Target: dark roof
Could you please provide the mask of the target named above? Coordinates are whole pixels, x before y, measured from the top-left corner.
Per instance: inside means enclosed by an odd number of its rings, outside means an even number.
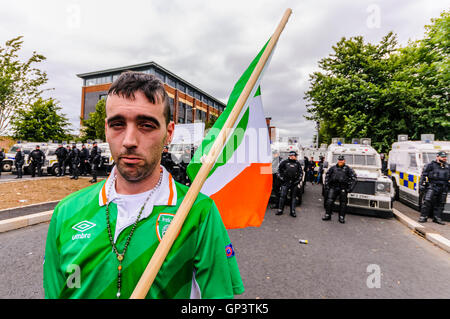
[[[181,78],[172,72],[163,67],[155,62],[151,61],[151,62],[142,63],[133,65],[126,66],[97,71],[77,74],[78,77],[84,79],[101,75],[108,74],[125,71],[145,68],[152,67],[156,68],[173,77],[177,80],[194,89],[200,93],[208,97],[216,102],[222,104],[225,108],[226,104],[214,97],[200,89],[192,84]]]

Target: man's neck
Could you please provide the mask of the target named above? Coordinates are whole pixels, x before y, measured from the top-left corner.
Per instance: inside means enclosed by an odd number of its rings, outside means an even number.
[[[132,195],[142,193],[150,190],[154,188],[157,184],[162,173],[159,164],[150,175],[143,180],[138,182],[129,182],[122,176],[118,170],[116,172],[117,176],[115,185],[116,193],[124,195]]]

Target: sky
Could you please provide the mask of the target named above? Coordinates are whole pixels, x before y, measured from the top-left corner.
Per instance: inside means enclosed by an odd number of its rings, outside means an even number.
[[[46,72],[50,81],[42,88],[52,88],[45,95],[56,99],[71,123],[73,132],[78,134],[81,105],[81,93],[82,81],[76,74],[154,61],[194,85],[225,103],[235,83],[246,68],[275,30],[287,8],[291,8],[293,12],[279,40],[270,64],[266,70],[261,85],[262,98],[266,117],[272,117],[272,125],[277,127],[279,136],[298,136],[302,145],[309,146],[316,131],[315,123],[305,120],[307,102],[304,97],[309,87],[309,75],[318,70],[318,61],[332,53],[332,47],[343,37],[363,36],[366,42],[377,43],[391,30],[397,35],[400,47],[424,37],[424,26],[431,23],[431,19],[439,17],[441,12],[450,9],[450,0],[352,0],[231,0],[223,1],[209,0],[131,0],[127,1],[103,0],[29,0],[3,1],[0,10],[0,46],[4,46],[6,41],[22,34],[24,42],[20,55],[24,60],[35,51],[48,58],[38,67]]]

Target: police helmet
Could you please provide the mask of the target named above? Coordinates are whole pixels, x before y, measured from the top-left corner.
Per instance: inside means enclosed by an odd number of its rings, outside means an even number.
[[[437,156],[443,157],[447,157],[447,155],[445,151],[439,151],[437,154]]]
[[[295,151],[290,151],[289,154],[289,156],[297,156],[297,152]]]
[[[345,160],[345,159],[344,155],[339,155],[337,159],[340,160]]]

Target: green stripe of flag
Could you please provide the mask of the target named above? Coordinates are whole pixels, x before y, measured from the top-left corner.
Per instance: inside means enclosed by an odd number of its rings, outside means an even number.
[[[201,156],[208,154],[218,134],[222,129],[232,110],[243,90],[270,40],[270,38],[261,50],[251,63],[247,69],[242,75],[235,85],[230,96],[226,107],[223,113],[219,117],[211,129],[203,140],[201,145],[195,153],[190,163],[187,168],[187,172],[191,180],[193,180],[201,167]],[[249,115],[249,109],[247,109],[236,126],[235,124],[234,130],[218,158],[214,166],[209,173],[208,177],[212,175],[217,168],[225,164],[232,156],[241,143],[247,127]],[[260,88],[258,87],[254,96],[260,95]]]

